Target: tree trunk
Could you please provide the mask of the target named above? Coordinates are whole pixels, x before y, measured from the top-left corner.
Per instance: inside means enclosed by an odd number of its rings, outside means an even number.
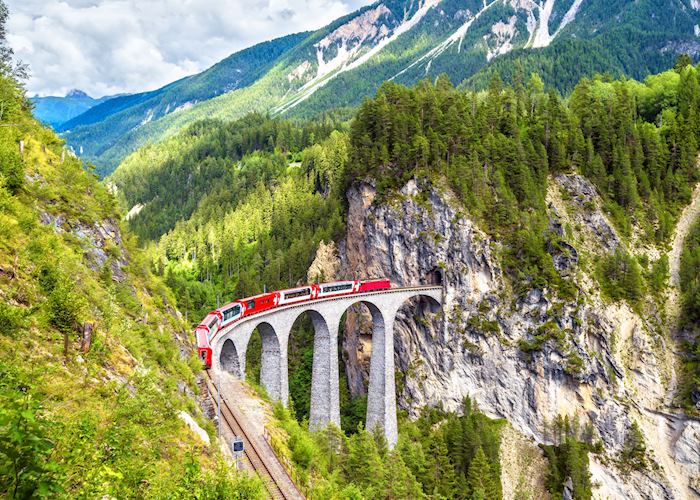
[[[25,141],[21,140],[19,142],[19,148],[20,160],[23,160],[24,148],[24,142]]]
[[[88,353],[90,349],[91,345],[92,335],[94,324],[89,322],[84,322],[83,326],[83,330],[81,342],[81,349],[83,353]]]

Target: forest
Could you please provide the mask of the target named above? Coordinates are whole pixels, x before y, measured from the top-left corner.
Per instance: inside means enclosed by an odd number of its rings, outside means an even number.
[[[665,244],[700,175],[696,166],[700,125],[700,76],[687,57],[680,57],[673,69],[639,81],[598,76],[581,79],[566,98],[547,88],[536,74],[516,77],[510,86],[494,75],[485,92],[456,90],[445,76],[408,88],[388,81],[373,98],[365,100],[350,123],[329,113],[307,123],[254,114],[233,122],[200,122],[162,144],[151,145],[131,155],[111,177],[124,208],[143,207],[128,223],[147,248],[155,270],[175,292],[179,306],[194,323],[213,306],[234,298],[303,282],[320,241],[338,241],[344,233],[345,189],[352,183],[370,176],[378,181],[379,202],[388,200],[412,177],[440,185],[444,182],[457,194],[466,213],[504,246],[502,259],[516,295],[532,288],[547,287],[565,299],[575,299],[578,292],[570,278],[556,271],[551,254],[558,242],[549,225],[545,201],[549,176],[576,171],[592,181],[603,198],[605,211],[625,241]],[[596,275],[608,300],[625,300],[634,308],[644,307],[642,297],[648,293],[659,297],[667,282],[667,261],[642,261],[622,248],[600,261]],[[290,364],[291,414],[279,418],[293,429],[307,418],[313,332],[309,324],[300,321],[292,337]],[[684,314],[690,324],[697,319],[697,227],[683,256]],[[358,427],[364,412],[362,399],[352,400],[343,396],[343,430],[337,435],[348,443],[373,441]],[[578,463],[582,471],[588,467],[579,457],[593,442],[573,434],[547,450],[552,464]],[[685,402],[698,390],[697,342],[687,342],[683,381]],[[440,492],[443,497],[458,498],[456,491],[475,491],[469,482],[469,467],[450,457],[456,475],[444,481],[459,488]],[[406,463],[422,493],[433,496],[435,487],[421,467]],[[259,343],[254,340],[248,353],[249,379],[256,381]],[[584,473],[579,474],[576,498],[587,498],[591,492]],[[559,492],[566,475],[552,470],[551,492]],[[422,445],[435,451],[424,456],[442,455],[434,435]],[[404,447],[412,425],[404,422],[401,433]],[[347,479],[338,471],[336,487],[344,489]],[[397,460],[375,443],[383,460]],[[527,352],[541,347],[535,341],[521,347]],[[484,448],[486,462],[495,467],[494,457]],[[470,447],[470,460],[475,459],[476,447]]]

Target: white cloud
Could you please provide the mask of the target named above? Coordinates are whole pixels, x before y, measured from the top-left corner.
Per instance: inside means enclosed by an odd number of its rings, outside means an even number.
[[[230,54],[259,42],[294,32],[316,29],[371,0],[48,0],[6,0],[11,13],[8,25],[8,40],[18,57],[30,65],[32,76],[27,86],[30,95],[63,95],[71,89],[78,88],[94,96],[154,89],[180,78],[203,70]]]

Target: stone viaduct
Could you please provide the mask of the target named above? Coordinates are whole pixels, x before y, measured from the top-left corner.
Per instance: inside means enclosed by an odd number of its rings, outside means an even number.
[[[373,326],[366,424],[365,428],[371,430],[380,425],[391,448],[396,444],[398,436],[395,386],[393,329],[397,312],[410,298],[421,297],[426,299],[432,311],[438,311],[442,302],[443,288],[439,286],[417,286],[384,290],[316,300],[309,302],[280,307],[245,318],[218,332],[212,340],[214,371],[224,370],[241,379],[245,377],[246,350],[253,331],[257,328],[262,338],[261,382],[272,399],[288,402],[288,343],[292,325],[304,313],[309,314],[315,330],[314,337],[310,419],[310,428],[320,428],[332,423],[340,427],[338,345],[339,324],[343,315],[352,305],[363,303],[371,313]]]

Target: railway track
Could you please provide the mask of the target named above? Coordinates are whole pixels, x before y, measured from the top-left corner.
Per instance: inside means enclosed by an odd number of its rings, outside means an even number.
[[[224,398],[221,397],[221,414],[222,424],[226,425],[235,436],[242,437],[244,442],[244,458],[261,478],[271,498],[275,499],[290,500],[303,499],[304,497],[298,490],[280,463],[279,468],[283,472],[275,471],[263,460],[261,451],[256,440],[250,438],[244,427]],[[205,370],[207,388],[212,398],[216,401],[217,391],[209,370]],[[284,477],[279,476],[284,473]]]

